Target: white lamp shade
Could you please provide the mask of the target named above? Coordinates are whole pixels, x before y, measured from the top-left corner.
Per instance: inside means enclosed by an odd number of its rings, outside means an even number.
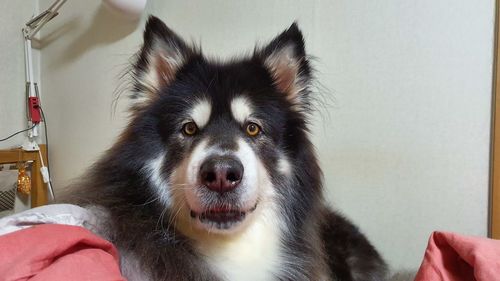
[[[131,20],[135,20],[139,19],[143,11],[144,11],[147,0],[103,0],[104,5],[108,8],[113,12],[120,15],[125,17]]]

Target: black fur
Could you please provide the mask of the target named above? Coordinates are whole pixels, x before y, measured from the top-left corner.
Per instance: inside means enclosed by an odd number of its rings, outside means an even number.
[[[381,257],[360,231],[348,221],[325,207],[322,194],[322,176],[313,147],[308,137],[308,115],[310,111],[310,96],[311,69],[306,56],[302,34],[295,23],[264,48],[258,49],[248,58],[225,63],[208,60],[195,48],[189,46],[158,19],[150,17],[144,35],[144,44],[133,66],[134,86],[131,99],[147,99],[146,103],[132,106],[132,118],[127,128],[116,143],[90,170],[79,182],[70,188],[65,201],[102,211],[101,233],[117,245],[123,255],[128,255],[137,261],[136,265],[150,280],[223,280],[206,262],[193,246],[194,241],[180,233],[171,220],[174,210],[169,209],[157,198],[145,168],[148,162],[159,155],[167,157],[160,173],[168,175],[188,156],[194,146],[204,137],[210,137],[211,141],[230,150],[235,145],[232,141],[235,135],[245,137],[240,127],[231,117],[228,103],[236,95],[245,95],[257,109],[257,116],[263,123],[263,132],[259,137],[247,140],[264,164],[279,197],[281,216],[291,231],[282,237],[282,251],[289,258],[275,276],[275,280],[320,280],[325,273],[332,280],[353,281],[384,280],[386,267]],[[290,98],[291,94],[277,89],[273,72],[265,63],[266,59],[287,46],[293,49],[292,61],[297,63],[297,80],[305,84],[300,88],[299,99]],[[182,142],[178,141],[183,119],[193,100],[207,97],[212,103],[210,122],[199,135]],[[162,50],[168,56],[172,51],[180,63],[174,67],[160,65],[160,71],[171,71],[160,85],[152,90],[143,80],[153,61],[154,53]],[[291,176],[283,176],[277,169],[280,155],[286,155],[293,167]]]

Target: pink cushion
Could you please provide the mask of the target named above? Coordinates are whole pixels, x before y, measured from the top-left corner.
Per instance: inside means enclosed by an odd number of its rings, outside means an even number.
[[[115,247],[109,242],[99,237],[82,227],[56,224],[46,224],[35,226],[0,236],[0,275],[2,280],[30,280],[34,281],[43,280],[61,281],[71,280],[78,281],[82,280],[104,281],[125,280],[120,273],[118,253]]]
[[[474,281],[487,281],[500,280],[500,241],[486,238],[466,236],[453,233],[443,232],[434,232],[430,237],[423,261],[417,274],[415,281]]]

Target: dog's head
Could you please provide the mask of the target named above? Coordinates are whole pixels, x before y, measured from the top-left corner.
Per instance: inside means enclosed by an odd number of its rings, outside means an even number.
[[[301,180],[294,171],[298,167],[309,164],[297,162],[300,154],[309,149],[307,140],[306,113],[309,105],[308,88],[311,78],[310,68],[305,53],[302,34],[295,23],[266,46],[256,49],[250,57],[223,63],[208,59],[196,48],[188,45],[159,19],[151,17],[147,23],[144,35],[144,44],[133,67],[132,121],[129,132],[136,135],[138,148],[144,161],[141,171],[160,200],[163,206],[171,215],[170,221],[197,231],[226,234],[238,231],[259,214],[264,214],[287,191],[287,182]]]

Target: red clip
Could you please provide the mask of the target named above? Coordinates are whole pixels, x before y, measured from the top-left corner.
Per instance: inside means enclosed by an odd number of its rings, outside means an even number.
[[[29,97],[28,104],[29,102],[29,114],[32,123],[37,124],[41,122],[41,115],[39,103],[39,98],[37,97]]]

